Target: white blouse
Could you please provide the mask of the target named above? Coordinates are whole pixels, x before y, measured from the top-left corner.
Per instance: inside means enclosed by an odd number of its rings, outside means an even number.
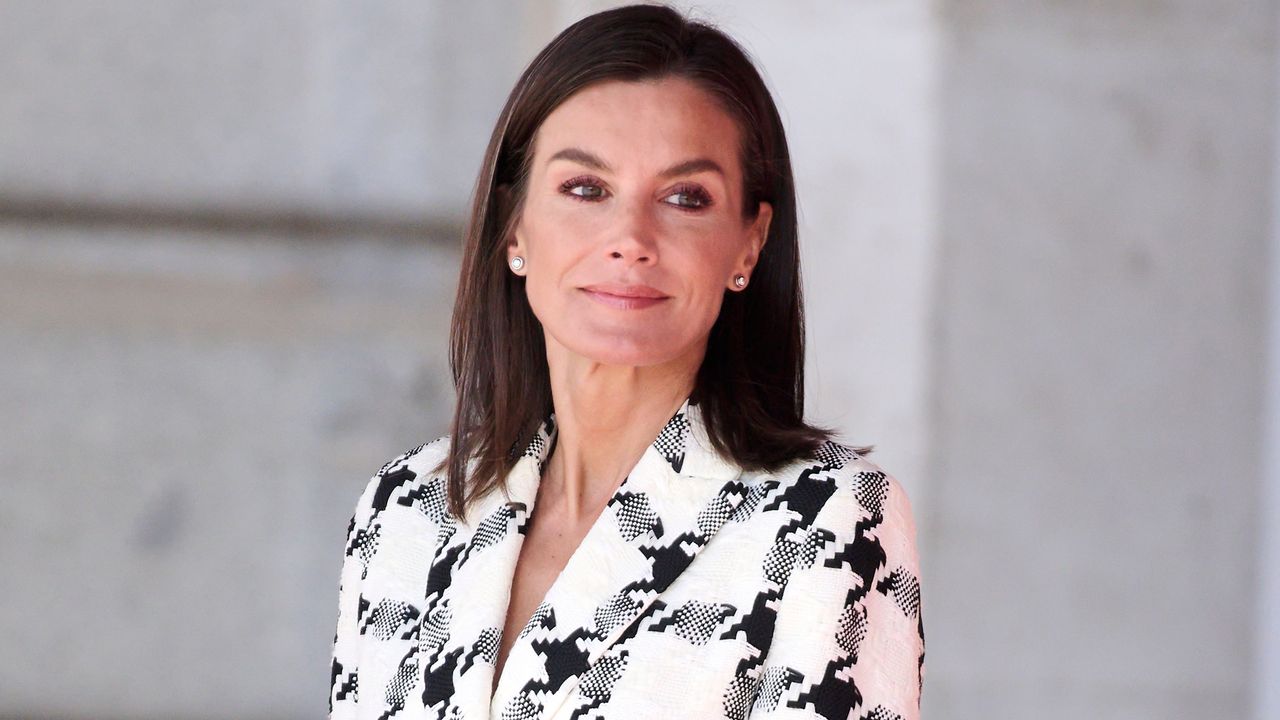
[[[448,435],[391,459],[367,484],[348,527],[331,667],[330,718],[384,719],[791,718],[917,719],[924,671],[924,640],[915,526],[908,498],[896,479],[843,444],[827,443],[815,457],[798,459],[776,472],[746,472],[711,449],[697,405],[686,399],[614,494],[515,641],[493,691],[495,663],[525,528],[555,436],[555,415],[548,416],[507,479],[508,496],[496,489],[478,502],[469,525],[452,516],[446,508],[443,475],[429,472],[447,451]]]

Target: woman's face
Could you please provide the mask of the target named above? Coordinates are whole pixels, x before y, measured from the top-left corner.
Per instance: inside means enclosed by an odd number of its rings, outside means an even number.
[[[743,221],[738,127],[704,90],[682,78],[637,82],[607,81],[584,88],[556,107],[536,133],[526,201],[508,248],[508,259],[523,256],[528,300],[545,331],[549,356],[565,351],[604,364],[646,366],[702,355],[726,290],[739,291],[733,278],[740,273],[749,279],[767,235],[772,207],[763,202],[754,221]]]

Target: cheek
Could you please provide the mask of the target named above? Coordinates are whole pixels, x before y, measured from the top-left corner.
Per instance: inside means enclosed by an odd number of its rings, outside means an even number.
[[[522,227],[528,259],[539,268],[550,270],[556,275],[556,268],[563,270],[566,266],[575,262],[588,252],[591,244],[607,233],[607,228],[598,227],[598,221],[594,224],[590,216],[582,212],[570,212],[554,203],[541,203],[526,212]]]
[[[695,288],[700,295],[720,297],[721,291],[727,289],[727,283],[731,276],[735,258],[732,238],[710,240],[706,236],[693,238],[680,244],[674,252],[667,254],[666,260],[679,269],[680,274],[685,276],[685,284],[691,288]]]
[[[724,297],[724,289],[718,285],[704,289],[697,301],[696,311],[690,313],[691,317],[696,317],[696,322],[701,332],[708,333],[718,316]]]
[[[678,328],[681,335],[694,335],[708,332],[718,316],[724,298],[725,286],[722,281],[722,267],[724,263],[720,257],[699,253],[678,258],[683,290],[682,302],[676,308],[669,327],[672,331]],[[677,258],[668,257],[675,263]]]
[[[563,223],[549,222],[540,216],[536,222],[526,222],[524,229],[527,263],[526,288],[531,303],[537,309],[540,305],[545,306],[549,300],[554,301],[554,295],[567,267],[571,262],[572,248],[566,246],[564,238],[573,236],[572,231],[564,227]]]
[[[525,281],[527,298],[532,310],[541,323],[546,324],[548,319],[560,315],[565,301],[560,295],[561,290],[558,285],[557,275],[552,268],[547,266],[550,257],[540,257],[537,270],[532,269],[532,262]]]

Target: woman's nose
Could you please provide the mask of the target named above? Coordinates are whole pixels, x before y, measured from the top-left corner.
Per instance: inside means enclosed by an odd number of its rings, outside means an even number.
[[[658,230],[654,210],[645,199],[620,204],[617,232],[610,244],[609,250],[611,257],[631,263],[640,263],[653,264],[658,260],[657,247]]]

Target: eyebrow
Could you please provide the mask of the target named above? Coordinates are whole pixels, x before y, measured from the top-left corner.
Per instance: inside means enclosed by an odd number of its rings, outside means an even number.
[[[602,172],[612,172],[612,168],[603,159],[588,151],[575,147],[568,147],[558,151],[548,159],[548,164],[556,160],[567,160],[576,162]],[[659,176],[663,178],[703,171],[710,171],[718,173],[723,176],[727,175],[721,165],[709,158],[699,157],[680,162],[660,172]]]

